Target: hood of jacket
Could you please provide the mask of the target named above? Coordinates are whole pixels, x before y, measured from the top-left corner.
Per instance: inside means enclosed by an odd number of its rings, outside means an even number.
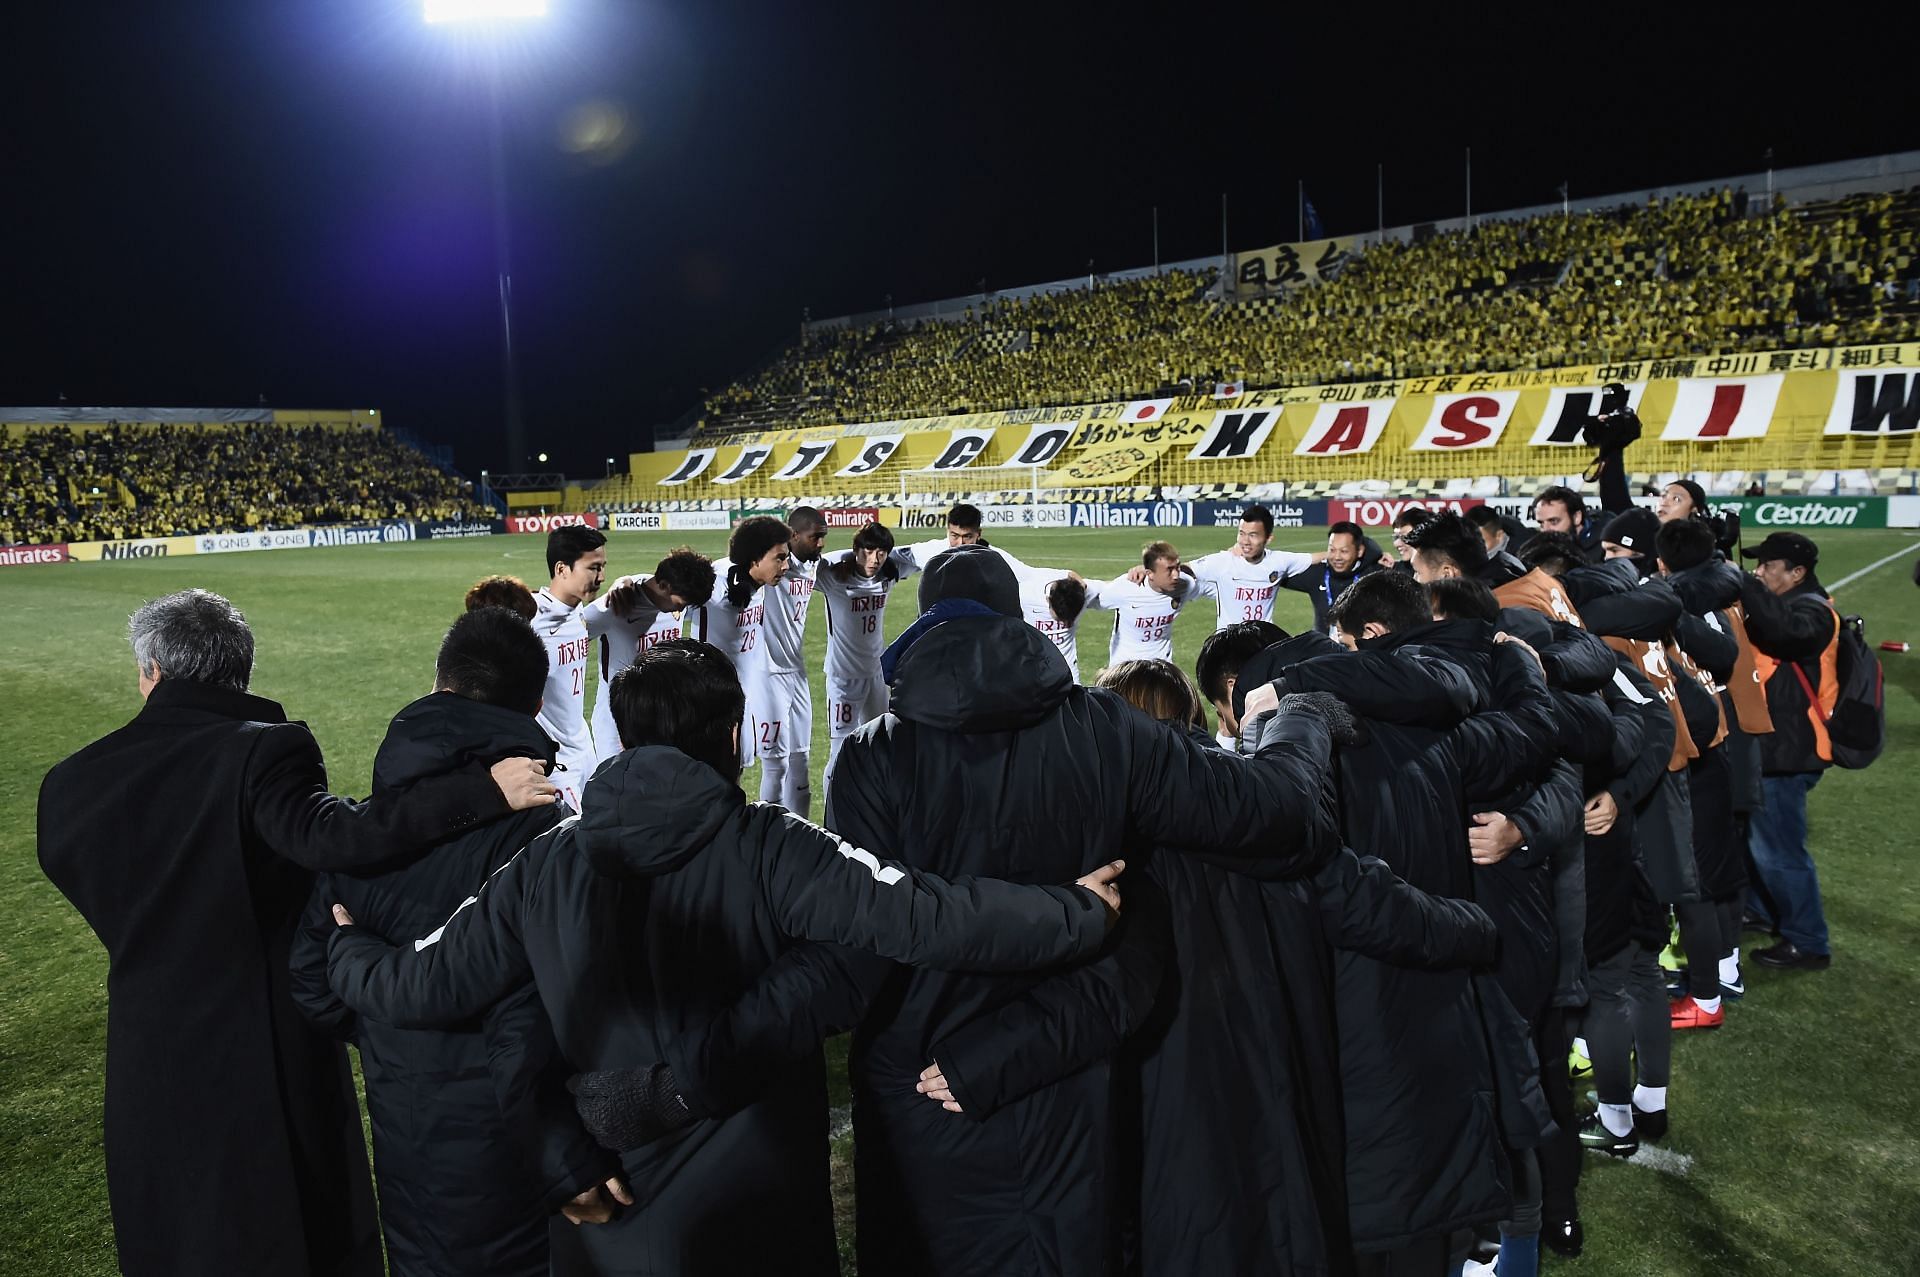
[[[898,661],[890,709],[899,719],[946,731],[974,734],[1025,729],[1043,721],[1065,701],[1077,682],[1055,645],[1022,619],[1001,616],[962,616],[945,622],[925,633]]]
[[[1504,548],[1488,553],[1486,566],[1474,575],[1492,589],[1527,575],[1529,569],[1509,549]]]
[[[1729,607],[1738,601],[1742,574],[1739,568],[1724,559],[1715,558],[1695,566],[1667,574],[1665,580],[1679,597],[1687,613],[1698,616]]]
[[[552,764],[557,748],[533,717],[445,691],[432,693],[404,707],[394,718],[376,756],[372,777],[376,790],[403,788],[420,780],[457,771],[475,763],[491,763],[510,756],[537,758]]]
[[[739,785],[722,776],[710,766],[668,746],[638,746],[599,770],[583,794],[583,808],[577,836],[595,872],[612,877],[645,877],[669,872],[683,865],[708,844],[745,803]]]
[[[1611,559],[1577,567],[1566,573],[1562,580],[1570,599],[1576,608],[1581,608],[1591,600],[1626,592],[1638,587],[1642,574],[1632,559]]]

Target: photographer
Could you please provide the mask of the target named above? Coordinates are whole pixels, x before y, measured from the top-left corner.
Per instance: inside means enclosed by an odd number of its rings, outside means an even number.
[[[1630,405],[1626,388],[1618,382],[1603,386],[1599,412],[1582,427],[1582,437],[1588,444],[1597,448],[1599,453],[1583,475],[1588,481],[1598,481],[1601,509],[1609,515],[1624,510],[1632,504],[1623,457],[1624,449],[1640,437],[1642,426],[1637,414]]]

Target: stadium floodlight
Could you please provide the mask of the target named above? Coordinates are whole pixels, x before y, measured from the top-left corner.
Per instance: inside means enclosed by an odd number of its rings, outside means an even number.
[[[486,22],[503,20],[539,18],[547,16],[549,6],[546,0],[424,0],[423,15],[426,22],[434,25],[465,22]]]

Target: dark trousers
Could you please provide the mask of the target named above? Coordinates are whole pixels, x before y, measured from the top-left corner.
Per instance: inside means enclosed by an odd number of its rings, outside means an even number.
[[[1555,1136],[1536,1150],[1541,1175],[1542,1213],[1547,1221],[1578,1219],[1577,1188],[1582,1167],[1582,1153],[1578,1140],[1573,1087],[1567,1063],[1574,1033],[1568,1008],[1552,1007],[1547,1010],[1536,1029],[1536,1047],[1541,1063],[1541,1081],[1545,1098],[1557,1129]]]
[[[1668,1086],[1671,1056],[1670,1018],[1664,980],[1655,951],[1631,940],[1626,947],[1589,969],[1590,1002],[1584,1030],[1594,1067],[1597,1096],[1602,1104],[1630,1104],[1634,1081],[1651,1088]]]

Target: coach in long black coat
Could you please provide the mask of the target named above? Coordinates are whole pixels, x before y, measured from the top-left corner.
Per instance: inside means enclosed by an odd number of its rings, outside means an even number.
[[[1276,877],[1312,873],[1335,851],[1323,787],[1330,740],[1324,722],[1310,715],[1281,715],[1270,721],[1259,755],[1249,760],[1202,747],[1104,690],[1081,688],[1053,645],[1022,621],[1016,583],[993,556],[961,549],[943,554],[922,582],[923,607],[973,603],[953,619],[925,616],[897,661],[891,712],[849,740],[840,757],[827,820],[843,837],[941,875],[980,874],[1028,882],[1071,881],[1133,841],[1261,856]],[[1110,1061],[1102,1061],[1010,1102],[981,1122],[950,1113],[915,1090],[922,1069],[941,1060],[935,1045],[971,1021],[1036,993],[1037,980],[902,970],[891,975],[857,1033],[851,1063],[855,1107],[859,1258],[862,1270],[880,1273],[1098,1274],[1109,1270],[1112,1202]],[[1079,1019],[1124,1016],[1127,1008],[1092,1004],[1057,1008],[1059,1033],[1080,1032]],[[964,1107],[969,1080],[964,1070],[951,1080]]]
[[[360,804],[329,795],[319,745],[273,701],[205,684],[161,677],[136,719],[55,766],[41,786],[38,817],[39,864],[98,934],[109,955],[105,1127],[107,1179],[121,1270],[128,1274],[380,1274],[383,1268],[358,1112],[344,1049],[302,1018],[289,995],[289,950],[316,869],[362,866],[440,840],[508,810],[503,794],[479,766]]]
[[[1511,1204],[1502,1139],[1519,1144],[1523,1135],[1511,1104],[1533,1079],[1512,1053],[1532,1054],[1511,1007],[1487,1006],[1505,997],[1490,980],[1476,987],[1464,972],[1410,971],[1344,952],[1337,957],[1341,1074],[1345,1099],[1348,1197],[1353,1246],[1360,1252],[1386,1251],[1504,1217]],[[1408,882],[1434,895],[1471,899],[1473,867],[1467,849],[1468,793],[1503,793],[1539,768],[1554,737],[1554,717],[1543,677],[1531,658],[1510,644],[1498,649],[1493,680],[1507,699],[1500,713],[1485,712],[1467,674],[1450,660],[1388,650],[1347,654],[1322,635],[1303,635],[1264,650],[1242,668],[1236,690],[1270,681],[1283,691],[1334,691],[1366,718],[1366,743],[1340,749],[1335,767],[1343,837],[1357,853],[1379,857]]]

